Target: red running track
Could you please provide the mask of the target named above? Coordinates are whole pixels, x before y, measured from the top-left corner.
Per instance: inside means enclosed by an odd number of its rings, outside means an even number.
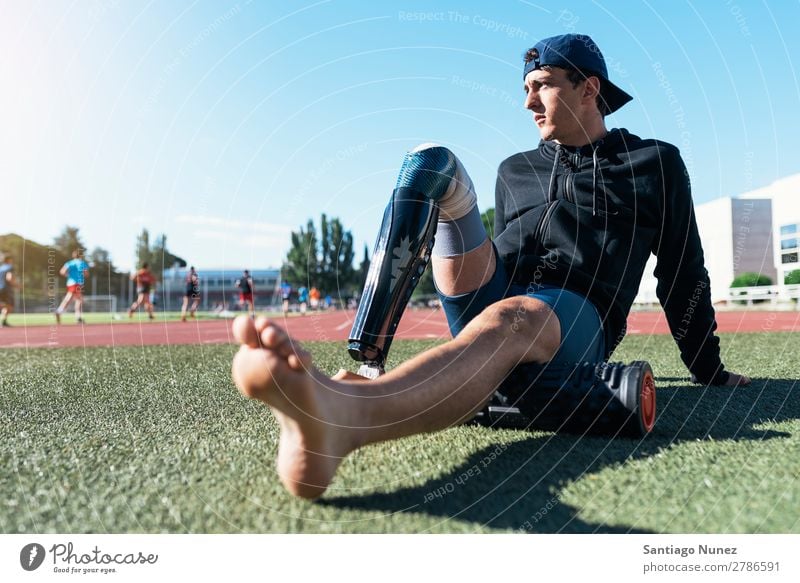
[[[216,344],[233,342],[230,330],[231,320],[177,322],[152,322],[111,324],[16,327],[0,329],[0,347],[11,348],[118,346],[181,344]],[[294,316],[277,320],[296,339],[304,341],[345,341],[350,330],[354,311],[331,311],[318,313],[309,313],[306,317]],[[743,312],[717,312],[718,332],[800,331],[800,312]],[[408,339],[436,339],[449,337],[448,328],[442,312],[437,310],[408,310],[399,325],[397,337]],[[662,312],[634,312],[628,318],[628,334],[668,334],[668,328]]]

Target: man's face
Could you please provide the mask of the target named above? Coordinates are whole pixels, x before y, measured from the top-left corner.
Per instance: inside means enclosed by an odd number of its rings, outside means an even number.
[[[582,120],[585,113],[585,102],[583,98],[585,82],[580,82],[574,88],[565,70],[554,66],[551,70],[539,69],[529,72],[524,81],[524,89],[526,93],[525,108],[533,112],[533,119],[539,130],[543,140],[553,140],[569,145],[582,144],[586,133]]]

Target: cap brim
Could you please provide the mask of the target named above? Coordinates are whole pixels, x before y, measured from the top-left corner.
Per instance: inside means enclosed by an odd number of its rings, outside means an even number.
[[[605,102],[611,114],[629,102],[633,100],[633,97],[606,79],[602,79],[601,97]]]

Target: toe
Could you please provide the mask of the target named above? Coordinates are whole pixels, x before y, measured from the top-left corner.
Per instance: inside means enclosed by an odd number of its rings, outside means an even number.
[[[259,339],[253,321],[249,318],[245,316],[238,316],[234,321],[232,326],[234,337],[238,343],[254,348],[259,347]]]
[[[260,332],[260,338],[264,347],[280,352],[283,345],[287,343],[288,337],[282,329],[274,325],[269,325]]]
[[[310,354],[304,350],[298,347],[295,352],[287,356],[287,362],[290,368],[296,371],[306,371],[310,369],[312,365],[312,358]]]
[[[270,320],[263,316],[258,316],[255,320],[255,329],[259,335],[270,325]]]

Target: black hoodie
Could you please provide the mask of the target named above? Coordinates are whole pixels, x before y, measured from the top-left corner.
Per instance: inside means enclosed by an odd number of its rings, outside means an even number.
[[[551,141],[542,141],[537,149],[517,154],[500,163],[496,188],[495,245],[513,281],[522,285],[537,284],[557,285],[587,296],[596,306],[603,322],[608,358],[625,335],[626,320],[651,252],[657,256],[657,293],[686,367],[703,383],[723,384],[728,378],[720,359],[715,317],[710,294],[710,285],[694,214],[688,174],[676,146],[652,139],[644,140],[623,130],[611,130],[603,140],[581,147],[562,146]]]

